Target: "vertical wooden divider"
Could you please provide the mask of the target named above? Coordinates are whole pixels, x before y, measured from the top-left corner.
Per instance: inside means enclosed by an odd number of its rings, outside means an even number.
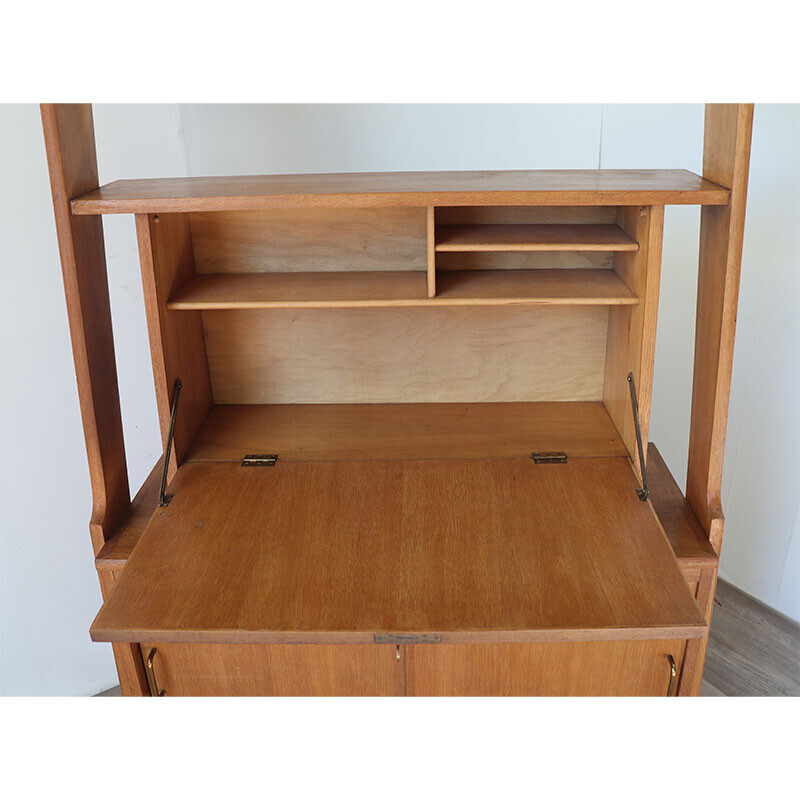
[[[436,297],[436,267],[435,244],[435,211],[434,207],[426,207],[427,254],[427,277],[428,297]]]
[[[753,105],[706,105],[703,168],[703,177],[732,189],[728,206],[702,207],[701,218],[694,368],[686,496],[715,549],[719,554],[724,528],[724,517],[721,506],[721,488],[739,287],[753,114]]]
[[[627,375],[632,372],[636,386],[641,431],[645,454],[647,449],[651,403],[660,276],[664,211],[663,206],[642,207],[633,206],[618,208],[617,224],[639,243],[639,251],[614,253],[614,269],[640,300],[637,306],[618,306],[609,308],[609,316],[603,401],[641,477],[641,472]]]

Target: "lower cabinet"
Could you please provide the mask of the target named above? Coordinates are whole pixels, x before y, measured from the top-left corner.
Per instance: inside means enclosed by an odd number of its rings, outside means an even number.
[[[452,696],[665,696],[674,691],[683,660],[685,640],[643,641],[527,643],[382,645],[280,645],[140,644],[142,655],[146,665],[151,693],[169,696]]]
[[[436,696],[663,696],[675,691],[686,645],[684,640],[644,640],[634,641],[531,643],[462,644],[433,646],[414,645],[407,647],[407,691],[409,695]]]
[[[387,696],[404,694],[404,666],[394,645],[286,645],[142,644],[141,649],[149,674],[151,693],[163,693],[167,696]]]

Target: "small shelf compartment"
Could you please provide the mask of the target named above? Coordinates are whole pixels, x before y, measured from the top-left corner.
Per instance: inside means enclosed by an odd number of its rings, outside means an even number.
[[[443,225],[437,227],[435,251],[440,252],[512,252],[557,251],[636,252],[639,248],[639,244],[616,224],[485,224],[481,225]]]
[[[438,272],[436,297],[428,298],[426,276],[420,272],[379,272],[211,274],[194,276],[176,291],[167,304],[168,309],[179,311],[288,308],[357,308],[498,305],[636,305],[639,299],[613,270],[586,270],[536,269],[532,270],[450,270]]]

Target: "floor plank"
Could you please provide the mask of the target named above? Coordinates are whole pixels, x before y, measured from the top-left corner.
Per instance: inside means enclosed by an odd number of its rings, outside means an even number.
[[[718,583],[701,695],[706,696],[800,696],[800,625],[720,579]]]

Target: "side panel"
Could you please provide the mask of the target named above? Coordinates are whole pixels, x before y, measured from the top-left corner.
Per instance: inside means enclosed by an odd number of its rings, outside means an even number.
[[[187,214],[165,215],[137,215],[136,223],[156,394],[163,441],[166,445],[175,380],[182,380],[179,411],[175,428],[174,445],[176,458],[171,460],[171,478],[211,407],[211,391],[207,357],[200,312],[180,312],[167,309],[166,304],[172,291],[194,275],[194,258]]]
[[[636,386],[641,430],[646,455],[650,413],[659,291],[664,207],[629,207],[619,209],[617,221],[620,227],[639,242],[639,251],[615,253],[614,269],[639,299],[639,305],[609,308],[608,342],[603,397],[606,407],[620,434],[637,469],[640,469],[627,375],[632,372]]]

